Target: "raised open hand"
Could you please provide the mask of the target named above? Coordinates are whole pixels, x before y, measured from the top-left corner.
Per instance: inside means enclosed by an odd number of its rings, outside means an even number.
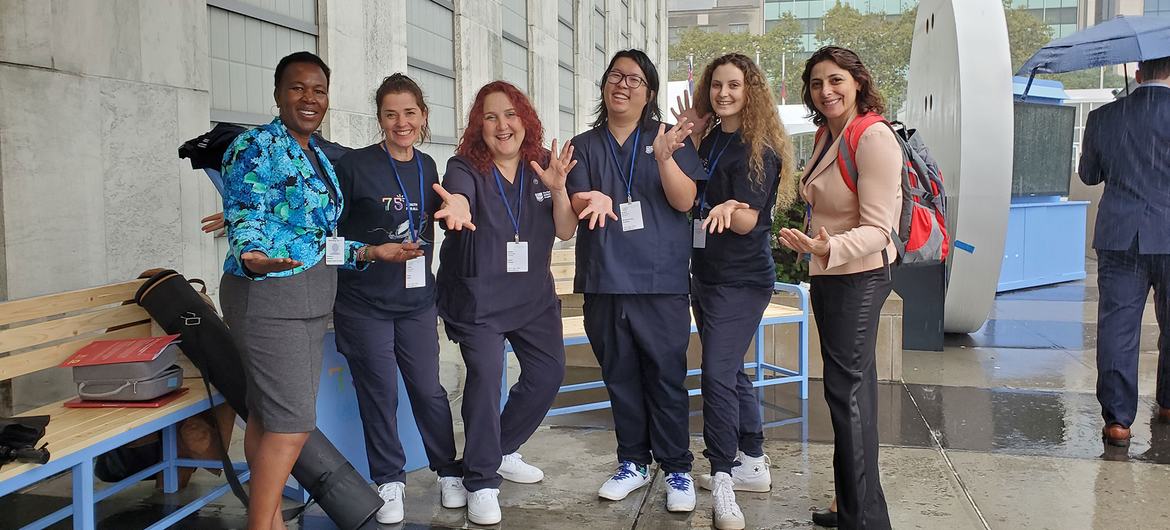
[[[564,190],[568,174],[577,163],[573,158],[574,149],[570,142],[565,142],[558,157],[557,150],[557,140],[553,138],[548,167],[543,169],[535,160],[530,162],[533,169],[537,174],[542,182],[550,191],[557,192]]]
[[[654,140],[653,144],[654,156],[660,162],[664,162],[670,159],[675,151],[685,145],[684,141],[691,133],[693,129],[693,124],[686,116],[682,116],[676,124],[667,131],[665,124],[660,124],[658,133]]]
[[[681,121],[684,117],[694,124],[694,134],[700,134],[706,131],[711,116],[709,112],[700,116],[697,109],[692,106],[689,90],[684,90],[683,94],[676,97],[677,105],[677,110],[671,109],[676,122]],[[692,138],[693,142],[698,145],[697,140]]]

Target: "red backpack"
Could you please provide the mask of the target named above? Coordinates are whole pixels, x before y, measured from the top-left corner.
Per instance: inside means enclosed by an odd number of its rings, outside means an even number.
[[[867,113],[856,118],[846,127],[840,139],[837,161],[838,167],[847,187],[856,194],[858,175],[855,154],[861,136],[870,125],[882,123],[894,132],[903,153],[902,184],[902,203],[897,227],[891,228],[891,237],[898,251],[898,262],[907,264],[942,261],[947,257],[950,243],[946,228],[946,202],[942,174],[935,160],[915,130],[907,128],[899,122],[890,123],[878,113]],[[816,133],[815,141],[819,142],[826,128],[822,127]]]

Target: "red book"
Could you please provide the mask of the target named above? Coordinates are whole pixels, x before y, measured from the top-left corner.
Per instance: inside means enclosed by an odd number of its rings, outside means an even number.
[[[86,366],[149,361],[154,359],[170,344],[176,342],[180,335],[171,335],[133,339],[115,340],[103,340],[95,341],[83,347],[58,366],[67,367]]]
[[[173,401],[188,392],[189,388],[183,387],[150,401],[88,401],[77,398],[67,401],[63,405],[67,408],[159,408]]]

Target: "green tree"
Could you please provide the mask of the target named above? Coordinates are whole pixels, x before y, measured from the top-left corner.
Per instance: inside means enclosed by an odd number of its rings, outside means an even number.
[[[1024,8],[1011,8],[1011,0],[1005,0],[1004,4],[1013,74],[1042,47],[1052,40],[1052,29]],[[1116,88],[1124,86],[1124,78],[1109,68],[1103,70],[1096,68],[1056,74],[1037,74],[1037,79],[1048,79],[1060,81],[1066,89],[1105,88]]]
[[[885,100],[889,114],[894,114],[902,106],[905,96],[909,59],[917,7],[895,16],[878,13],[863,14],[855,8],[847,4],[839,3],[825,13],[817,38],[821,43],[845,47],[857,53],[870,71],[877,89]]]
[[[788,89],[790,102],[794,91],[799,92],[799,85],[794,89],[791,81],[794,68],[794,58],[800,52],[799,39],[800,23],[790,14],[786,14],[765,35],[754,35],[743,33],[721,33],[709,32],[693,27],[680,34],[678,43],[670,46],[669,57],[674,66],[669,75],[670,80],[685,80],[687,76],[688,57],[693,60],[696,84],[707,65],[713,60],[728,53],[741,53],[755,60],[758,56],[760,66],[772,87],[778,102],[784,73],[788,74]],[[799,81],[799,70],[794,78]]]

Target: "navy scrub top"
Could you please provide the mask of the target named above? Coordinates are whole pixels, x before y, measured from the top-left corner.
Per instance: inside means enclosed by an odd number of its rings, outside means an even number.
[[[460,194],[467,197],[475,230],[446,231],[441,250],[438,277],[438,312],[445,320],[462,323],[485,324],[501,332],[518,329],[549,309],[556,299],[550,265],[551,251],[555,234],[551,194],[524,160],[520,163],[514,184],[501,177],[504,194],[514,216],[519,209],[520,241],[528,243],[528,272],[507,272],[507,243],[514,241],[515,229],[493,172],[482,173],[467,159],[457,156],[448,161],[443,187],[452,194]],[[521,179],[525,179],[522,197],[520,191]]]
[[[588,218],[579,224],[577,235],[574,292],[596,294],[689,294],[688,265],[692,243],[692,234],[687,213],[675,210],[667,200],[652,149],[660,121],[648,120],[642,124],[638,145],[634,145],[635,134],[631,134],[616,150],[616,160],[610,149],[615,142],[605,124],[573,137],[574,157],[578,162],[568,176],[566,188],[570,194],[596,190],[612,198],[614,213],[620,216],[620,204],[627,200],[626,174],[629,170],[631,150],[637,151],[631,193],[634,202],[640,200],[644,229],[624,232],[620,221],[607,219],[605,227],[588,228]],[[703,164],[688,138],[685,146],[674,152],[673,159],[691,179],[704,178]]]
[[[433,214],[442,203],[431,186],[438,181],[436,163],[431,157],[415,148],[412,160],[404,162],[393,161],[405,190],[400,186],[390,165],[392,159],[379,143],[349,153],[338,162],[336,171],[345,202],[337,233],[344,238],[374,245],[390,242],[401,243],[410,237],[408,214],[412,217],[415,229],[421,235],[426,262],[426,287],[406,289],[405,284],[405,263],[374,262],[364,271],[339,270],[335,312],[351,318],[394,319],[412,315],[427,309],[435,302],[436,282],[430,268],[435,248]],[[420,194],[419,161],[423,169],[422,190]],[[420,197],[426,210],[420,215]]]
[[[751,287],[771,287],[775,281],[775,271],[770,242],[772,212],[776,199],[780,159],[773,150],[767,149],[763,155],[763,177],[759,184],[754,183],[750,174],[750,150],[739,132],[728,134],[716,127],[701,143],[699,153],[711,174],[709,180],[699,183],[698,199],[701,203],[704,219],[712,207],[732,199],[748,204],[759,212],[757,224],[748,234],[740,235],[729,229],[721,233],[707,233],[704,248],[693,250],[692,271],[696,279],[707,285],[729,285]],[[713,161],[716,167],[709,167]]]

